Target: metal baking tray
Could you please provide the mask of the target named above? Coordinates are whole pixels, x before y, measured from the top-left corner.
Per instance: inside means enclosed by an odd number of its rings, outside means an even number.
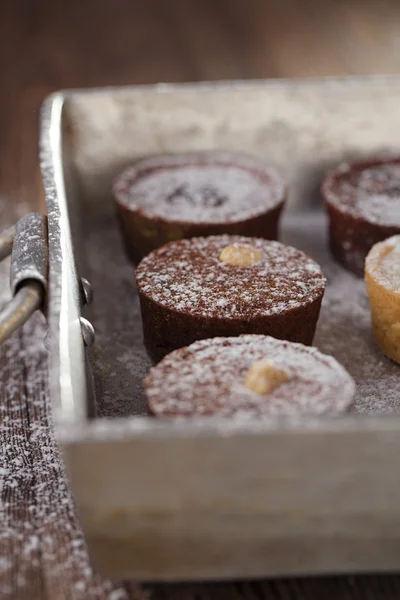
[[[50,329],[50,383],[56,426],[88,544],[97,565],[109,576],[161,580],[223,578],[390,570],[400,568],[400,478],[398,470],[400,451],[400,369],[381,354],[372,341],[364,283],[333,262],[327,249],[326,224],[318,189],[325,171],[345,159],[400,151],[400,77],[167,85],[61,92],[51,96],[43,107],[41,130],[41,163],[48,209],[50,266],[48,321]],[[222,420],[171,422],[146,417],[140,382],[150,366],[142,345],[139,306],[134,287],[134,273],[123,252],[110,192],[113,177],[130,161],[149,154],[215,148],[247,152],[273,161],[290,181],[291,193],[282,228],[283,240],[304,249],[320,263],[329,280],[315,342],[320,349],[337,357],[357,380],[358,392],[353,413],[335,418],[272,419],[261,422]],[[79,279],[87,276],[94,289],[94,302],[83,314]],[[82,315],[95,326],[96,336],[93,346],[90,323],[85,321],[82,339]]]

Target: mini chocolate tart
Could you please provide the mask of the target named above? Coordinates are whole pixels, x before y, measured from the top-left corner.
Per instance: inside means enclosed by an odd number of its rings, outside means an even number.
[[[149,252],[172,240],[226,233],[276,239],[278,234],[278,222],[284,203],[286,191],[284,181],[274,169],[255,158],[233,153],[211,151],[207,152],[157,156],[141,160],[121,173],[114,182],[113,191],[126,249],[129,257],[136,264]]]
[[[151,357],[157,361],[170,351],[201,339],[219,336],[237,336],[244,333],[257,333],[306,344],[312,343],[326,282],[319,265],[299,250],[275,241],[239,236],[220,235],[172,242],[154,251],[144,258],[136,270],[136,278],[141,307],[145,345]]]
[[[151,370],[144,382],[144,386],[149,410],[153,415],[171,417],[207,417],[211,416],[257,418],[286,415],[337,413],[348,410],[353,401],[356,387],[351,377],[333,357],[322,354],[317,349],[260,335],[244,335],[234,338],[217,338],[198,341],[187,347],[172,352]]]
[[[369,251],[374,244],[400,232],[400,158],[381,160],[372,160],[341,165],[326,177],[321,187],[330,221],[330,244],[333,255],[347,269],[361,276],[363,275],[365,259]]]

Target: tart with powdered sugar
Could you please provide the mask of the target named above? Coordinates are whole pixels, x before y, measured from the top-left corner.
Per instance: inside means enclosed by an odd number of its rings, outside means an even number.
[[[233,153],[211,151],[205,152],[163,155],[140,160],[117,177],[114,183],[113,192],[127,252],[132,261],[137,264],[144,255],[166,243],[178,239],[227,233],[276,239],[278,232],[278,222],[285,198],[286,188],[281,176],[272,168],[256,158]]]
[[[348,269],[359,275],[363,275],[365,258],[373,245],[389,237],[400,233],[400,157],[395,159],[373,160],[341,165],[327,176],[322,185],[322,192],[330,219],[330,243],[332,252],[336,259]]]
[[[250,417],[257,418],[286,415],[337,413],[347,410],[353,401],[356,387],[351,377],[333,357],[322,354],[317,349],[260,335],[244,335],[234,338],[217,338],[198,341],[188,347],[177,350],[165,357],[157,366],[153,367],[143,383],[150,413],[159,416],[199,417],[203,416]]]
[[[136,271],[136,277],[141,307],[145,345],[151,357],[157,361],[170,351],[190,344],[196,340],[220,336],[237,336],[244,333],[263,334],[306,344],[312,343],[326,282],[318,264],[299,250],[275,241],[239,236],[220,235],[172,242],[154,251],[142,260]]]
[[[400,364],[400,235],[396,235],[373,246],[367,257],[365,265],[365,279],[370,302],[373,329],[375,340],[385,355]]]

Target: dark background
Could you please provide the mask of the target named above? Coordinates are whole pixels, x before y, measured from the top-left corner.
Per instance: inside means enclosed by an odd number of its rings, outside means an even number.
[[[0,0],[0,208],[10,200],[22,204],[22,211],[40,201],[40,179],[37,167],[37,145],[38,111],[42,99],[50,92],[59,88],[145,83],[164,81],[185,81],[244,78],[293,77],[400,72],[400,0],[63,0]]]

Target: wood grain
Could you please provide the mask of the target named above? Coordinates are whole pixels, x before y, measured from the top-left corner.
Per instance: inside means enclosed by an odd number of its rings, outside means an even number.
[[[39,107],[45,95],[57,88],[131,84],[161,81],[337,75],[400,71],[400,4],[395,0],[337,0],[202,0],[114,0],[73,0],[63,3],[46,0],[15,0],[0,3],[0,72],[1,76],[0,115],[0,199],[24,205],[40,205],[41,199],[36,150]]]
[[[400,4],[395,0],[269,0],[150,0],[71,0],[67,3],[48,0],[14,0],[0,3],[0,223],[5,224],[12,202],[16,213],[43,206],[41,187],[37,164],[37,134],[40,103],[49,92],[59,88],[130,84],[162,81],[355,74],[400,72]],[[154,600],[237,599],[309,600],[352,599],[397,599],[400,595],[400,578],[370,576],[227,584],[161,586],[153,589]],[[43,597],[43,584],[37,578],[30,597]],[[27,418],[25,407],[21,418]]]

